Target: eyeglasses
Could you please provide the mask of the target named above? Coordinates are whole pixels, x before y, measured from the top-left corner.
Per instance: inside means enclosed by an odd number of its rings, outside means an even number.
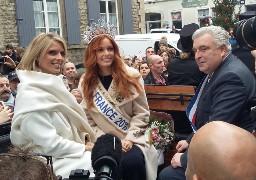
[[[18,157],[22,158],[25,162],[28,159],[32,159],[37,160],[41,162],[45,165],[46,171],[48,172],[47,174],[50,180],[54,180],[53,174],[54,176],[53,165],[52,156],[49,156],[41,154],[25,154],[21,153],[17,154],[5,153],[1,153],[0,156]],[[45,163],[38,158],[34,158],[36,157],[45,158],[48,166],[50,166],[51,173],[50,171],[49,173],[49,169],[45,164]]]

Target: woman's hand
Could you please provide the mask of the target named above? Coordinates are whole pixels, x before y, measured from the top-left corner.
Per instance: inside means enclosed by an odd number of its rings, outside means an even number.
[[[0,124],[1,124],[11,119],[13,115],[13,113],[12,113],[10,108],[7,106],[6,107],[0,106]]]
[[[122,146],[122,151],[125,152],[129,151],[133,146],[133,142],[132,142],[129,140],[121,140]]]
[[[71,91],[71,95],[72,93],[75,97],[78,103],[81,103],[82,99],[82,96],[78,89],[74,89]]]
[[[94,148],[94,143],[88,142],[84,145],[86,145],[86,151],[92,151],[93,146]]]

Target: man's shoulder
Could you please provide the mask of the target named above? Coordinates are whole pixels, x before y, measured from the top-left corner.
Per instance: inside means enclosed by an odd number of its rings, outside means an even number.
[[[155,84],[155,82],[153,82],[153,76],[151,72],[149,72],[147,76],[146,76],[144,80],[144,84]]]
[[[234,72],[235,73],[239,76],[246,76],[244,75],[251,77],[249,76],[253,77],[253,74],[252,73],[246,65],[238,58],[234,56],[230,63],[229,64],[228,68],[230,72]]]
[[[230,74],[234,73],[232,74],[237,74],[238,76],[247,75],[251,76],[252,74],[251,72],[242,61],[235,56],[231,53],[222,63],[220,66],[221,70],[221,74],[232,73]],[[218,73],[218,70],[217,71]]]

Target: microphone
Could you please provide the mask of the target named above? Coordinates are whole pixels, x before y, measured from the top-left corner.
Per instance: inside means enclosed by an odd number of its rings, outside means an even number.
[[[101,136],[100,136],[95,143],[91,154],[92,166],[94,170],[95,178],[95,180],[99,180],[97,179],[104,180],[116,180],[118,177],[118,169],[119,169],[122,158],[122,147],[120,139],[119,139],[115,136],[110,134],[106,134]]]

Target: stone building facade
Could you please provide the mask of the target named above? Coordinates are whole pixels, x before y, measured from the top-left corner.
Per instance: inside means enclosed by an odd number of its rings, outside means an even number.
[[[145,20],[147,32],[154,28],[164,28],[168,27],[171,28],[174,24],[179,30],[185,25],[192,23],[196,23],[201,27],[212,24],[211,17],[215,16],[215,14],[212,10],[214,6],[213,0],[145,0],[144,2]],[[241,6],[237,4],[235,11],[236,13],[252,12],[256,13],[256,0],[237,0],[241,2]]]
[[[73,38],[68,36],[73,33],[68,31],[67,25],[69,16],[66,11],[68,4],[73,6],[73,3],[77,3],[78,14],[79,24],[79,30],[80,34],[85,30],[89,23],[88,3],[93,3],[98,2],[97,6],[101,0],[57,0],[60,13],[61,29],[61,36],[67,41],[68,47],[69,56],[69,60],[77,64],[83,62],[84,48],[87,46],[81,42],[69,44],[69,39]],[[0,0],[0,49],[2,52],[5,48],[5,45],[11,43],[14,47],[23,46],[25,45],[22,42],[19,30],[19,23],[24,23],[23,17],[19,16],[18,12],[20,9],[17,4],[21,2],[26,3],[33,4],[33,0]],[[145,21],[144,4],[144,0],[110,0],[116,2],[117,6],[118,21],[119,27],[119,34],[130,33],[145,33]],[[130,12],[131,18],[132,28],[130,31],[124,30],[126,21],[123,17],[123,11]],[[29,7],[24,6],[20,11],[21,15],[25,11],[29,11]],[[124,3],[130,3],[131,10],[124,9]],[[30,35],[32,41],[33,34],[31,37],[32,31]],[[18,5],[23,7],[23,4]],[[33,16],[33,14],[30,15]]]

